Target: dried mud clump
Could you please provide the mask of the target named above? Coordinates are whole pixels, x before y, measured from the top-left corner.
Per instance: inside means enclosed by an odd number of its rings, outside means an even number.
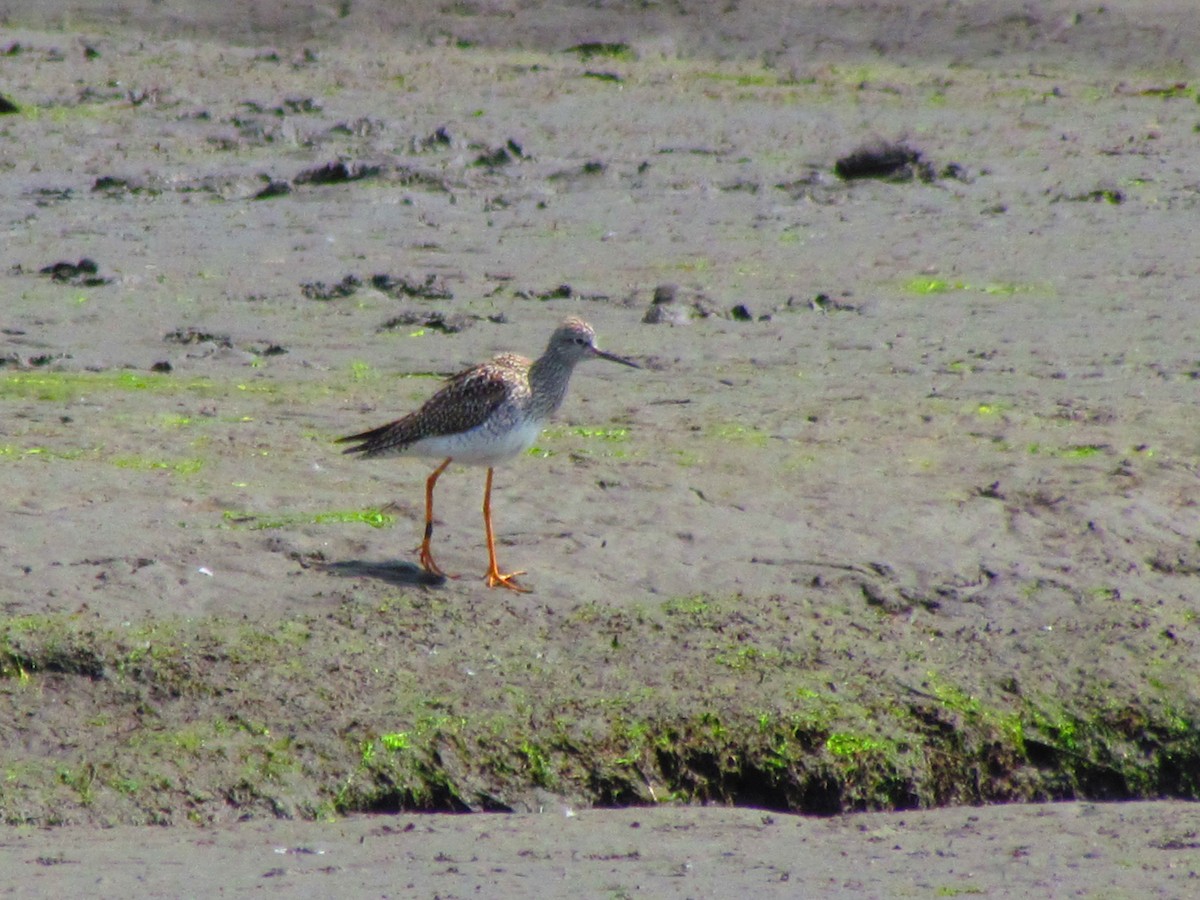
[[[446,300],[453,299],[453,294],[443,280],[431,272],[422,281],[406,276],[395,276],[388,274],[377,274],[371,277],[370,284],[376,289],[395,298],[403,296],[429,300]]]
[[[99,268],[97,263],[89,258],[81,258],[77,263],[62,261],[40,268],[39,274],[47,276],[53,281],[77,286],[90,287],[105,285],[111,283],[114,279],[99,275]]]
[[[391,331],[400,328],[410,329],[416,327],[449,334],[462,332],[475,323],[475,317],[464,314],[454,314],[437,311],[429,312],[408,311],[393,317],[381,324],[377,330],[381,332]]]
[[[301,285],[301,292],[304,297],[315,300],[326,301],[352,296],[361,286],[361,280],[353,274],[349,274],[332,286],[327,285],[323,282],[306,282]]]
[[[932,164],[925,159],[921,151],[903,143],[875,143],[861,146],[849,154],[837,160],[834,169],[836,174],[844,180],[872,178],[896,181],[911,181],[914,177],[926,182],[934,180],[935,174]]]
[[[496,169],[527,158],[522,145],[510,138],[504,146],[493,148],[479,154],[475,160],[475,165],[490,169]]]
[[[292,182],[296,185],[312,184],[319,185],[339,184],[377,176],[381,173],[381,166],[361,163],[350,164],[340,161],[336,161],[305,170],[298,174]]]
[[[163,339],[165,342],[183,345],[211,344],[224,349],[230,349],[233,345],[231,337],[227,334],[219,334],[207,332],[199,329],[189,327],[177,329],[166,334]]]

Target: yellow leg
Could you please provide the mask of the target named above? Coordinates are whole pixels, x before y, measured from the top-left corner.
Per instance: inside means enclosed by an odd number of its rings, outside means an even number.
[[[489,570],[486,577],[489,587],[501,586],[519,592],[529,592],[531,589],[519,585],[515,580],[516,576],[524,574],[523,570],[505,574],[499,571],[495,549],[494,533],[491,517],[491,497],[493,474],[493,470],[490,466],[487,471],[483,513],[485,522],[486,536],[489,555]]]
[[[420,562],[425,571],[438,576],[447,577],[434,560],[431,551],[431,541],[433,529],[433,496],[434,488],[439,477],[451,463],[452,459],[448,458],[435,469],[426,481],[426,504],[424,537],[420,547]]]

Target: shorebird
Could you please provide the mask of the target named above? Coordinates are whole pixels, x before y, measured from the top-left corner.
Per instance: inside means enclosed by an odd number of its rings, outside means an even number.
[[[543,354],[535,362],[515,354],[502,354],[450,377],[442,387],[416,411],[400,419],[362,433],[340,438],[338,442],[357,442],[343,452],[363,457],[404,456],[442,458],[426,482],[424,535],[418,556],[423,570],[435,576],[446,577],[432,556],[433,494],[437,479],[453,461],[487,467],[483,508],[489,563],[486,584],[524,592],[530,590],[515,581],[525,570],[503,573],[498,568],[491,512],[491,496],[494,467],[528,450],[564,399],[575,364],[588,359],[602,359],[640,369],[633,361],[596,348],[594,328],[578,317],[567,318],[553,333]]]

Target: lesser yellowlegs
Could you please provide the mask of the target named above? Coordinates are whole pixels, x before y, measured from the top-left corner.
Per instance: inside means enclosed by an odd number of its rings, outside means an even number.
[[[494,466],[528,450],[564,399],[574,366],[584,359],[599,358],[638,368],[631,360],[597,349],[593,327],[575,316],[564,321],[553,333],[542,356],[535,361],[513,354],[504,354],[454,375],[418,410],[398,420],[366,432],[341,438],[339,442],[357,442],[344,452],[357,453],[363,457],[406,456],[444,458],[425,483],[425,529],[419,557],[422,567],[431,574],[445,576],[432,557],[433,493],[438,478],[453,461],[487,467],[483,511],[489,559],[486,583],[519,591],[528,591],[514,579],[524,571],[501,573],[497,563],[491,512],[491,495]]]

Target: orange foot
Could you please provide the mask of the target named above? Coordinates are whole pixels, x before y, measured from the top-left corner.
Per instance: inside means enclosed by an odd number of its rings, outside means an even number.
[[[497,568],[493,566],[486,576],[487,583],[489,587],[503,587],[517,592],[526,593],[531,592],[532,589],[521,585],[515,581],[516,577],[525,573],[524,569],[506,574],[499,572]]]
[[[419,560],[422,567],[427,573],[443,578],[448,578],[447,574],[437,565],[432,556],[430,547],[426,544],[422,544],[420,548]]]

